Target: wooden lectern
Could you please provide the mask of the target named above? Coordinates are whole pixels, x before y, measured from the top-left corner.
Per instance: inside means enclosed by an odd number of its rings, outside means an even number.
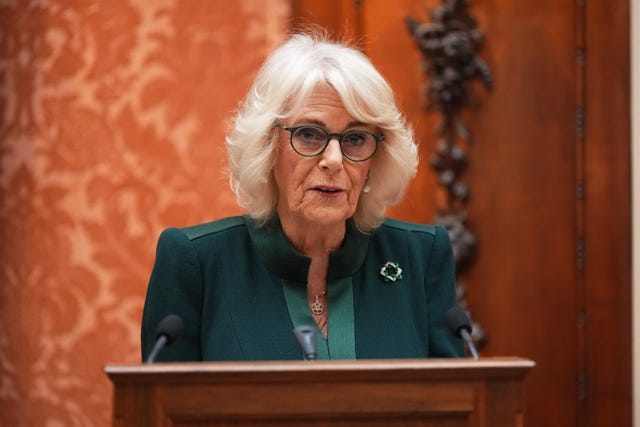
[[[478,360],[454,359],[259,362],[178,363],[126,366],[109,366],[104,369],[114,385],[113,426],[157,427],[254,426],[354,426],[465,426],[482,427],[523,426],[524,407],[523,378],[535,364],[530,360],[515,358],[482,358]]]

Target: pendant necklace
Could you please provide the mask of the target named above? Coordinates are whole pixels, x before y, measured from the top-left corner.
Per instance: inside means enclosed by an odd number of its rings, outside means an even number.
[[[319,301],[319,298],[327,294],[327,290],[326,289],[321,292],[320,293],[315,295],[315,300],[312,304],[311,306],[311,310],[314,315],[320,315],[324,313],[325,309],[324,305]]]

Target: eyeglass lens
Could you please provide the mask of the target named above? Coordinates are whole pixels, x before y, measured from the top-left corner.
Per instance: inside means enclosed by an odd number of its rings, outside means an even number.
[[[352,130],[342,134],[339,141],[343,155],[352,160],[364,160],[368,158],[375,152],[377,145],[376,136],[365,131]],[[304,156],[312,156],[320,154],[328,144],[329,140],[329,135],[324,129],[319,127],[305,126],[297,129],[292,133],[291,140],[294,149],[300,154]]]

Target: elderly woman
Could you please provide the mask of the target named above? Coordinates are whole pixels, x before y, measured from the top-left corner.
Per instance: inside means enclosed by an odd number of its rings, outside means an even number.
[[[181,229],[167,229],[161,235],[147,293],[142,322],[142,355],[145,360],[155,342],[157,323],[170,312],[184,318],[184,336],[161,353],[159,360],[172,361],[301,359],[302,353],[291,332],[295,326],[314,325],[317,337],[319,359],[454,357],[464,355],[462,343],[447,330],[444,319],[446,310],[456,304],[452,250],[444,228],[384,219],[385,208],[399,201],[417,168],[417,151],[411,130],[396,106],[391,88],[363,53],[352,48],[307,35],[294,35],[266,60],[244,102],[227,141],[232,186],[247,214]]]

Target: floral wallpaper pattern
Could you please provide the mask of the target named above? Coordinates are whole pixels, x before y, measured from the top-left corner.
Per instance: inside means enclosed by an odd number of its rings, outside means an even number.
[[[112,387],[102,369],[107,364],[140,362],[139,325],[143,301],[158,234],[164,227],[191,224],[240,212],[226,182],[223,140],[228,124],[262,60],[285,36],[290,10],[286,0],[245,0],[236,2],[217,0],[0,0],[0,426],[109,426]]]

